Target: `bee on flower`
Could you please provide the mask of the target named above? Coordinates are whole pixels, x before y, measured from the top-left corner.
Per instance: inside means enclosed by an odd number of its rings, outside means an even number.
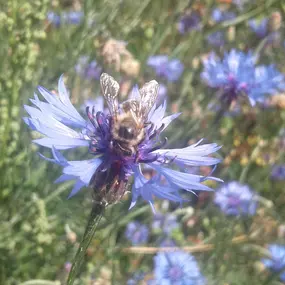
[[[90,106],[86,107],[87,119],[84,119],[71,103],[69,93],[64,85],[63,76],[59,79],[58,97],[43,87],[39,87],[38,91],[46,101],[41,101],[37,94],[31,101],[34,106],[24,106],[29,116],[23,119],[31,129],[40,132],[44,137],[33,141],[37,144],[51,149],[54,158],[41,157],[62,167],[63,174],[56,181],[56,183],[74,179],[75,183],[69,197],[73,196],[85,186],[89,186],[93,191],[95,201],[99,203],[110,204],[118,202],[124,195],[131,177],[133,175],[132,198],[130,209],[134,206],[140,196],[151,205],[154,211],[153,201],[154,197],[181,203],[185,200],[180,195],[181,188],[187,191],[199,190],[210,191],[211,188],[202,183],[207,180],[222,181],[218,178],[187,173],[184,169],[188,166],[205,166],[215,165],[221,161],[217,158],[208,156],[221,148],[215,143],[201,145],[201,141],[181,149],[163,149],[167,142],[166,138],[160,139],[161,134],[175,118],[181,114],[173,114],[165,117],[166,104],[156,105],[159,86],[155,80],[148,82],[129,99],[119,104],[118,100],[119,84],[109,74],[103,73],[100,78],[101,88],[108,110],[102,111]],[[73,149],[78,147],[86,147],[93,158],[86,160],[69,161],[62,155],[61,150]],[[152,168],[156,172],[154,176],[147,179],[143,174],[144,167]]]

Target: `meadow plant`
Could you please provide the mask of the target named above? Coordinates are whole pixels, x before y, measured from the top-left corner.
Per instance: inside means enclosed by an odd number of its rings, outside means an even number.
[[[109,1],[105,0],[67,1],[9,0],[1,4],[0,19],[1,45],[0,102],[0,283],[5,285],[114,284],[249,285],[280,285],[284,283],[284,131],[285,127],[284,34],[284,4],[282,0],[152,1]]]

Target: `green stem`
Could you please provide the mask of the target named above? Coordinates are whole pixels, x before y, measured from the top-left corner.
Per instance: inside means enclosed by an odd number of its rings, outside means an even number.
[[[86,252],[92,240],[97,228],[98,224],[99,224],[104,212],[106,205],[105,203],[101,202],[102,203],[94,204],[90,214],[83,238],[78,249],[73,262],[71,270],[68,277],[67,284],[68,285],[72,285],[74,282],[76,277],[79,273],[82,266],[84,262]]]
[[[259,150],[259,145],[257,145],[254,149],[252,153],[249,161],[246,167],[244,167],[239,180],[240,183],[244,183],[249,170],[255,157]]]

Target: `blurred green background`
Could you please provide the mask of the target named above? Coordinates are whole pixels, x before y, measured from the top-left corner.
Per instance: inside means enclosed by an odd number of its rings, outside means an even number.
[[[232,48],[259,51],[261,63],[275,63],[281,72],[285,72],[284,64],[285,56],[283,21],[285,17],[285,1],[262,0],[248,1],[242,7],[233,1],[201,1],[147,0],[143,1],[73,0],[29,0],[1,0],[0,19],[0,225],[0,284],[45,285],[64,284],[68,273],[67,262],[71,262],[83,233],[91,205],[91,190],[85,189],[74,198],[67,200],[70,184],[52,184],[60,174],[60,168],[42,160],[37,154],[38,150],[49,157],[49,151],[32,144],[37,134],[30,131],[21,118],[25,115],[23,104],[27,104],[39,84],[51,90],[56,90],[58,77],[64,72],[67,86],[71,91],[71,100],[78,108],[87,99],[94,99],[100,95],[98,80],[85,78],[77,73],[75,67],[81,56],[88,56],[90,60],[94,60],[125,86],[121,96],[126,97],[134,83],[141,84],[150,79],[157,79],[155,73],[145,64],[150,55],[166,54],[183,62],[185,69],[179,81],[174,83],[162,81],[167,87],[168,112],[179,111],[183,114],[167,131],[170,147],[183,147],[202,138],[224,145],[219,153],[223,160],[215,175],[226,181],[239,180],[251,186],[262,198],[256,216],[245,219],[237,219],[224,216],[212,203],[212,195],[193,197],[193,201],[180,210],[166,202],[156,201],[160,212],[174,211],[181,226],[170,234],[179,246],[193,246],[199,243],[212,244],[214,249],[201,250],[194,253],[209,284],[225,285],[256,284],[282,284],[277,275],[272,276],[260,263],[260,259],[266,255],[266,245],[273,242],[284,243],[285,209],[284,181],[274,181],[270,176],[272,165],[284,163],[285,96],[269,102],[271,108],[251,107],[243,103],[240,111],[234,115],[224,116],[216,127],[212,128],[215,112],[208,107],[215,97],[214,92],[201,82],[202,60],[212,49],[221,55]],[[127,280],[139,269],[149,274],[139,284],[145,284],[152,275],[152,254],[123,252],[132,245],[124,237],[125,226],[131,221],[138,220],[150,226],[153,216],[150,206],[142,202],[134,209],[128,212],[130,194],[122,202],[109,208],[102,222],[97,236],[92,243],[88,252],[87,262],[76,284],[127,284]],[[275,12],[281,17],[278,29],[281,39],[279,43],[268,46],[249,29],[248,20],[253,19],[271,18]],[[179,19],[184,15],[193,11],[201,17],[201,28],[180,35],[178,28]],[[236,13],[236,18],[218,23],[211,20],[211,12],[215,7]],[[208,35],[221,30],[225,35],[226,43],[217,47],[211,46],[207,40]],[[160,233],[152,232],[147,246],[157,247]],[[66,15],[72,11],[82,12],[79,22],[67,20]],[[122,53],[112,49],[116,41],[126,41]],[[73,151],[70,158],[84,156],[80,151]],[[51,11],[59,16],[60,20],[51,17]],[[237,237],[239,242],[233,244],[231,239]]]

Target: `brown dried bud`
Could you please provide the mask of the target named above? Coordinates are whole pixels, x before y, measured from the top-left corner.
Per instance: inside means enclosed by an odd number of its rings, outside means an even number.
[[[120,70],[121,62],[122,57],[128,58],[132,57],[131,53],[126,49],[126,42],[113,39],[109,39],[104,45],[102,51],[102,55],[104,59],[107,64],[111,64],[115,66],[115,70],[118,71]]]
[[[127,58],[121,62],[121,71],[127,75],[128,76],[133,77],[137,77],[139,73],[140,69],[140,62],[131,57],[132,58]]]
[[[282,16],[280,12],[277,11],[272,13],[269,19],[268,28],[269,31],[272,32],[279,30],[281,26],[282,22]]]

